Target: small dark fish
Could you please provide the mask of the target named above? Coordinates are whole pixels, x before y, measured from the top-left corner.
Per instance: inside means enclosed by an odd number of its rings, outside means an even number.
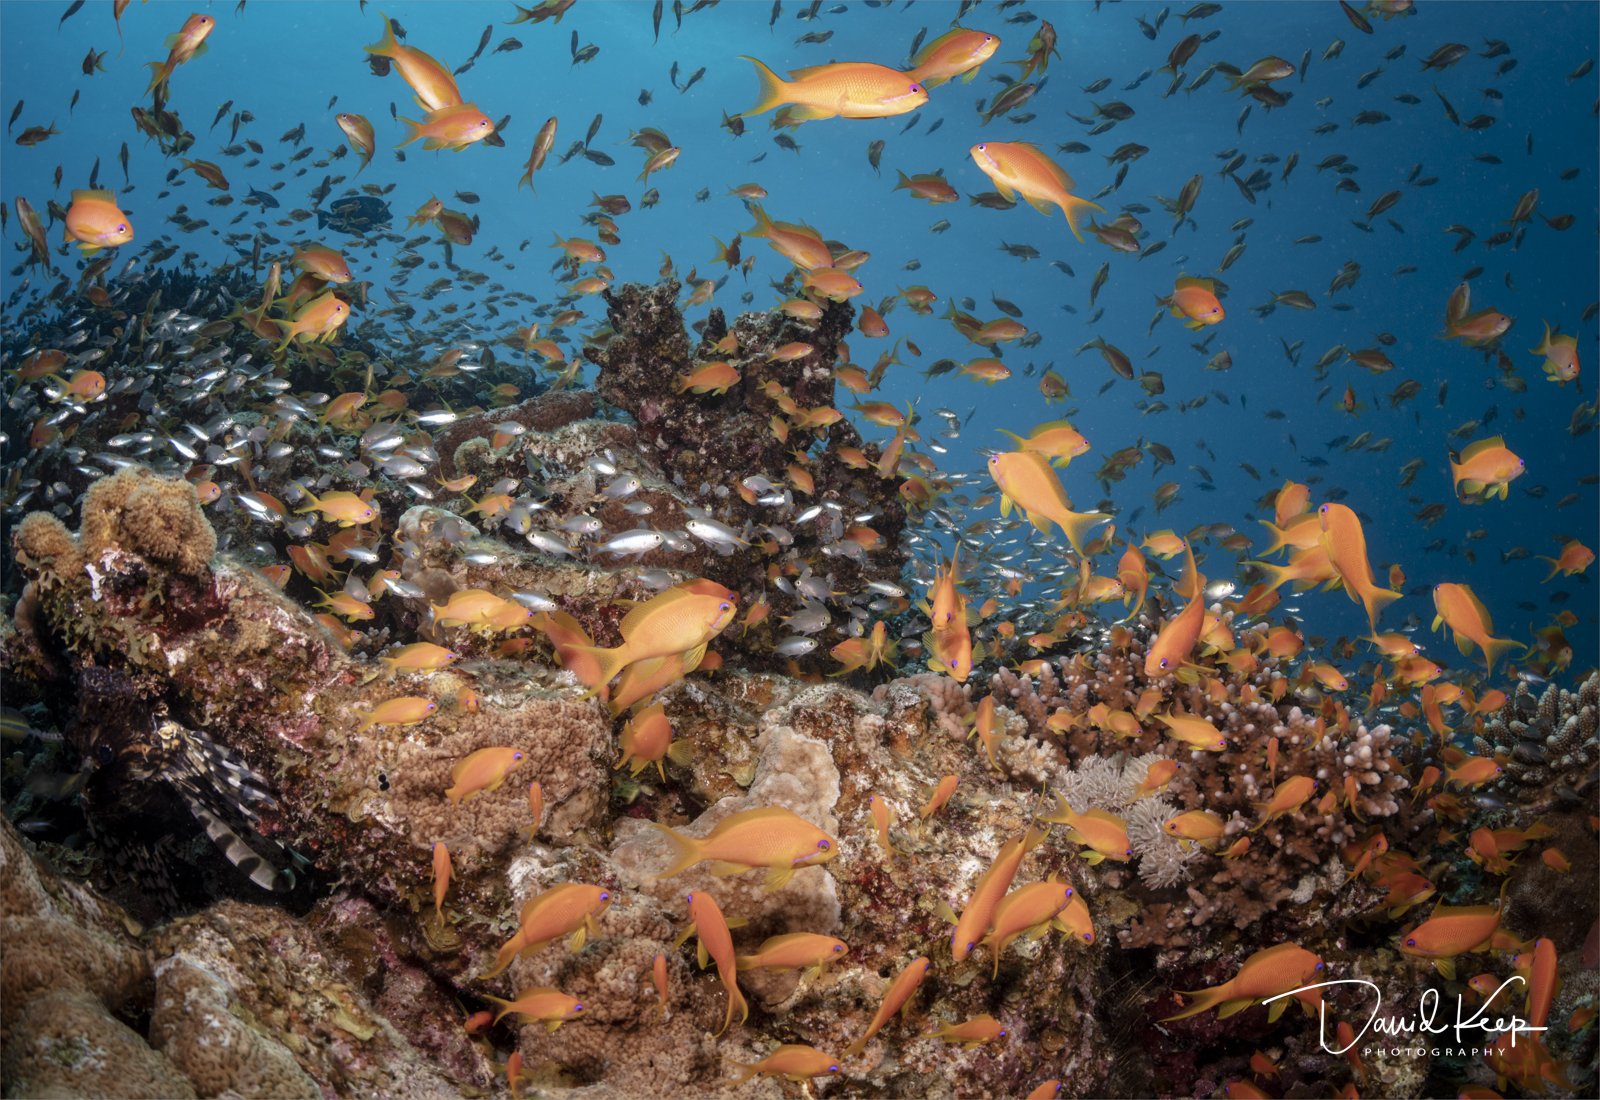
[[[458,200],[467,204],[478,204],[481,200],[477,193],[469,191],[456,191],[453,196]]]
[[[885,140],[879,139],[871,142],[868,147],[867,156],[869,163],[876,173],[880,171],[880,162],[885,146]]]
[[[769,19],[769,30],[775,25],[781,14],[782,7],[781,0],[774,0],[774,2]]]
[[[1431,55],[1421,63],[1423,70],[1437,69],[1442,70],[1452,66],[1466,56],[1471,51],[1466,45],[1458,43],[1447,43],[1435,49]]]
[[[125,186],[131,185],[131,179],[129,175],[129,150],[125,141],[121,146],[119,153],[119,159],[125,178]]]
[[[492,52],[496,53],[505,52],[512,52],[523,48],[523,44],[516,37],[507,37],[498,44]]]
[[[99,189],[98,180],[98,175],[100,168],[100,158],[96,157],[92,167],[89,179],[89,190],[95,190]]]
[[[211,125],[210,129],[214,130],[215,128],[226,115],[232,106],[233,100],[229,99],[218,110]]]
[[[1566,78],[1568,82],[1572,82],[1582,78],[1592,71],[1595,63],[1593,58],[1589,58],[1584,61],[1572,72]]]
[[[84,5],[85,0],[74,0],[68,7],[58,21],[58,31],[64,22],[69,19],[79,11]]]
[[[1095,94],[1107,88],[1111,83],[1111,78],[1101,78],[1084,87],[1083,91],[1087,94]]]
[[[701,80],[707,71],[705,67],[700,67],[696,72],[691,75],[680,90],[680,94],[686,93],[700,80]]]
[[[603,114],[597,114],[591,122],[582,143],[584,147],[589,146],[597,135],[601,127],[603,120]]]
[[[656,0],[653,6],[652,19],[654,41],[659,42],[659,34],[664,8],[663,0]]]
[[[601,151],[590,149],[583,149],[583,156],[591,162],[604,167],[614,166],[615,162],[613,158]]]
[[[484,28],[476,49],[469,59],[468,63],[476,61],[481,55],[492,38],[493,30],[492,24]]]
[[[1369,35],[1373,33],[1373,29],[1370,23],[1354,8],[1344,0],[1339,0],[1341,8],[1352,25],[1361,32]]]
[[[8,123],[8,133],[22,113],[24,106],[24,101],[19,99],[10,115]]]

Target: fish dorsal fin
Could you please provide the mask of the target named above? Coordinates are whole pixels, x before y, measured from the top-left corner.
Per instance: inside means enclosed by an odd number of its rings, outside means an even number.
[[[696,594],[680,589],[670,589],[648,602],[635,605],[620,622],[619,629],[624,639],[630,639],[651,614],[662,611],[683,600],[690,598]]]
[[[83,189],[72,191],[72,198],[75,202],[81,199],[94,200],[115,203],[115,197],[111,191],[106,189]]]
[[[1504,438],[1499,436],[1472,442],[1461,453],[1461,460],[1463,464],[1469,462],[1477,456],[1495,448],[1504,448]]]
[[[1036,144],[1029,142],[1016,142],[1012,145],[1024,151],[1025,159],[1031,160],[1041,170],[1050,176],[1064,191],[1071,192],[1075,187],[1075,182],[1068,172],[1052,159]]]
[[[1214,291],[1214,281],[1207,278],[1180,276],[1175,281],[1175,289],[1182,289],[1192,287],[1200,288],[1209,291]]]

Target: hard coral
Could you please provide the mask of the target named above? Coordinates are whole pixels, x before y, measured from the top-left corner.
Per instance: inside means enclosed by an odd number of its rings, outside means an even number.
[[[109,548],[120,548],[183,574],[196,576],[206,571],[218,545],[215,532],[203,512],[193,485],[183,480],[161,478],[146,468],[133,467],[92,483],[84,497],[79,536],[84,555],[93,561]]]
[[[1561,807],[1577,807],[1592,803],[1600,758],[1600,673],[1591,673],[1575,692],[1550,683],[1537,698],[1527,683],[1522,681],[1497,714],[1487,720],[1475,739],[1475,751],[1484,755],[1506,754],[1505,772],[1496,784],[1498,791],[1535,812]]]
[[[82,566],[76,540],[61,521],[49,513],[33,512],[24,517],[17,527],[13,536],[13,548],[22,563],[59,576],[68,576],[78,573]]]

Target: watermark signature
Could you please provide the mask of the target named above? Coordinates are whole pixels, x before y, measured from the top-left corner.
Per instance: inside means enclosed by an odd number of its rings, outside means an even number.
[[[1548,1027],[1536,1026],[1513,1012],[1509,1017],[1488,1015],[1490,1007],[1501,992],[1513,983],[1525,983],[1522,975],[1514,975],[1500,984],[1470,1015],[1458,994],[1454,1024],[1441,1020],[1442,993],[1435,989],[1425,990],[1420,997],[1417,1014],[1411,1016],[1389,1015],[1379,1017],[1382,1010],[1382,992],[1375,983],[1362,979],[1339,979],[1307,985],[1277,995],[1261,1002],[1268,1004],[1309,991],[1344,985],[1362,986],[1372,994],[1372,1007],[1364,1025],[1342,1046],[1331,1045],[1327,1025],[1327,1007],[1325,999],[1319,1006],[1319,1041],[1324,1051],[1332,1055],[1342,1055],[1363,1040],[1368,1034],[1397,1040],[1423,1036],[1437,1036],[1454,1032],[1454,1045],[1478,1049],[1491,1046],[1494,1039],[1509,1032],[1513,1049],[1519,1035],[1547,1031]],[[1470,1038],[1476,1032],[1480,1039]]]

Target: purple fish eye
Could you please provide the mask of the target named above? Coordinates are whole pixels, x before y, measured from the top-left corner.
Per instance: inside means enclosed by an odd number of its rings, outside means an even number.
[[[1083,939],[1087,942],[1093,942],[1094,937],[1092,932],[1085,932],[1083,935]]]
[[[573,1010],[575,1013],[584,1011],[584,1006],[580,1003],[573,1006]]]
[[[1315,968],[1316,971],[1320,971],[1324,969],[1325,964],[1319,961],[1316,965]]]
[[[608,891],[604,891],[599,895],[600,901],[606,901],[610,899],[610,895]],[[692,894],[691,899],[692,901]]]
[[[687,903],[688,901],[691,905],[694,901],[695,895],[691,893],[686,896]]]
[[[999,1033],[999,1038],[1005,1038],[1008,1034],[1007,1030],[1002,1029]]]
[[[1412,937],[1408,937],[1406,941],[1406,946],[1411,947],[1416,947],[1416,940]]]
[[[719,609],[723,611],[729,610],[731,605],[725,601],[719,605]]]
[[[822,850],[827,850],[831,848],[831,842],[825,838],[818,841],[817,847]]]
[[[914,83],[910,86],[910,90],[913,94],[922,92],[924,89],[920,84]]]
[[[123,232],[127,231],[128,226],[124,223],[118,224],[118,232]]]
[[[834,1073],[839,1072],[839,1067],[836,1065],[830,1065],[827,1072]]]
[[[1065,891],[1065,896],[1070,898],[1073,892],[1072,887],[1068,886]]]
[[[518,751],[513,754],[513,759],[520,761],[523,757],[524,753]]]
[[[835,952],[839,952],[843,950],[843,945],[836,944],[831,948]]]
[[[1165,658],[1161,658],[1159,662],[1159,667],[1165,669],[1169,667],[1169,661]]]
[[[986,143],[980,143],[977,148],[979,152],[986,151]]]

